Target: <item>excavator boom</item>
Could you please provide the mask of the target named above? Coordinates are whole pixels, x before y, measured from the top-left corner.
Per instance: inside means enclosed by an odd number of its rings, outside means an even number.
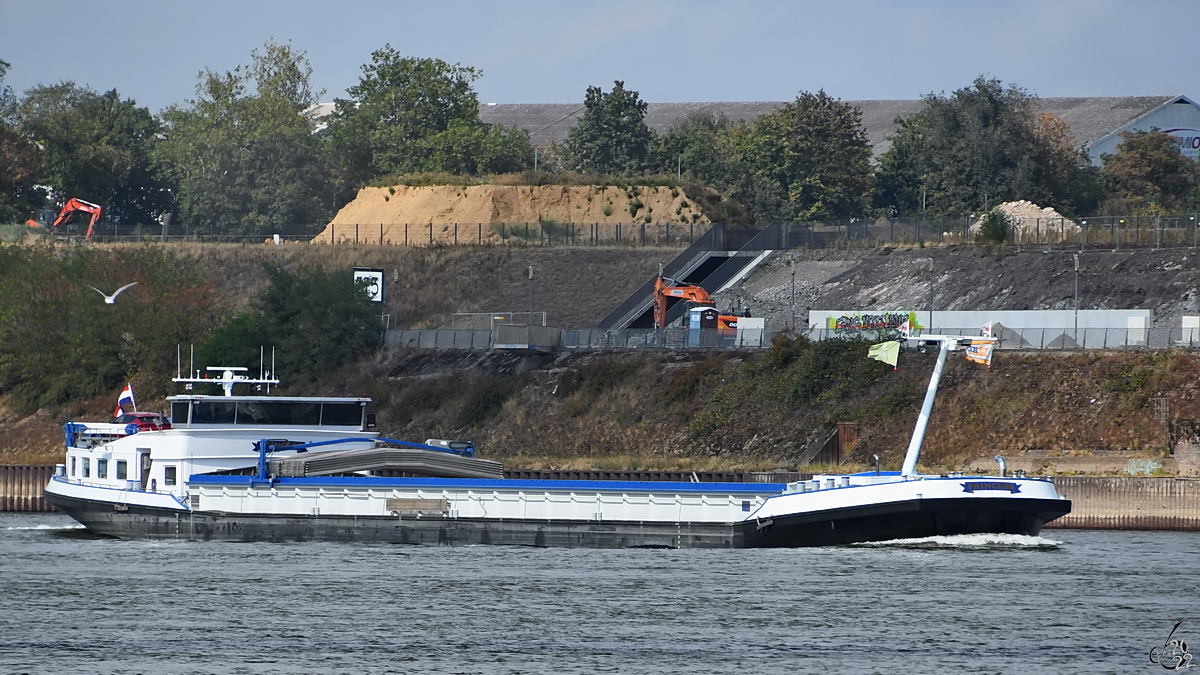
[[[677,298],[694,305],[706,307],[715,307],[716,303],[709,292],[701,286],[690,284],[680,284],[673,280],[660,275],[656,280],[654,302],[654,326],[659,329],[665,329],[668,310],[667,298]],[[723,331],[728,331],[736,330],[738,315],[718,315],[718,328]]]
[[[65,204],[54,221],[46,228],[52,231],[57,231],[60,226],[67,222],[72,215],[77,212],[82,212],[90,214],[90,218],[85,238],[87,242],[91,240],[95,226],[100,218],[103,208],[99,205],[75,198],[71,198]],[[35,220],[29,220],[26,224],[36,227],[43,227],[43,225]]]

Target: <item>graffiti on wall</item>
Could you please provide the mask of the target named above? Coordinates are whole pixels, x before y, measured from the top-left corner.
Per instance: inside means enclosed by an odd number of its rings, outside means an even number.
[[[912,330],[919,330],[923,329],[917,318],[916,312],[884,312],[878,313],[852,312],[835,317],[830,315],[826,320],[826,328],[838,335],[852,337],[868,333],[878,334],[898,331],[901,325],[908,321]]]

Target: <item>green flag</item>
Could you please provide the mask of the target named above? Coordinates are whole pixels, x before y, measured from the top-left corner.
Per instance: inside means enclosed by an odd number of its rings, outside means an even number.
[[[900,341],[890,341],[871,346],[867,357],[884,362],[891,365],[895,368],[897,367],[898,357],[900,346]]]

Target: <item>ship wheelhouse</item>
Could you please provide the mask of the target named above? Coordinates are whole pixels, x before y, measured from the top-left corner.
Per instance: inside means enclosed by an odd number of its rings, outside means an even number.
[[[364,447],[373,447],[375,416],[366,412],[370,398],[185,395],[168,396],[171,428],[155,431],[139,430],[135,424],[85,423],[70,422],[66,426],[66,462],[57,469],[68,482],[123,491],[170,493],[184,497],[188,476],[203,473],[230,473],[253,470],[258,458],[257,443],[270,438],[286,454],[287,446],[362,435]]]

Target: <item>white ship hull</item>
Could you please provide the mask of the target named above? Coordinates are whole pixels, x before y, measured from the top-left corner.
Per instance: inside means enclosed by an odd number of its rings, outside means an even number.
[[[703,483],[637,483],[598,481],[534,481],[410,478],[286,478],[263,482],[247,476],[203,476],[189,483],[187,498],[151,493],[106,490],[55,478],[46,489],[47,499],[98,534],[132,538],[244,541],[370,541],[438,545],[486,544],[607,548],[616,547],[718,548],[823,546],[926,536],[983,533],[1038,534],[1044,524],[1070,511],[1070,502],[1056,493],[1052,482],[1043,479],[978,477],[924,477],[906,480],[868,474],[845,477],[850,485],[800,492],[797,484]]]

